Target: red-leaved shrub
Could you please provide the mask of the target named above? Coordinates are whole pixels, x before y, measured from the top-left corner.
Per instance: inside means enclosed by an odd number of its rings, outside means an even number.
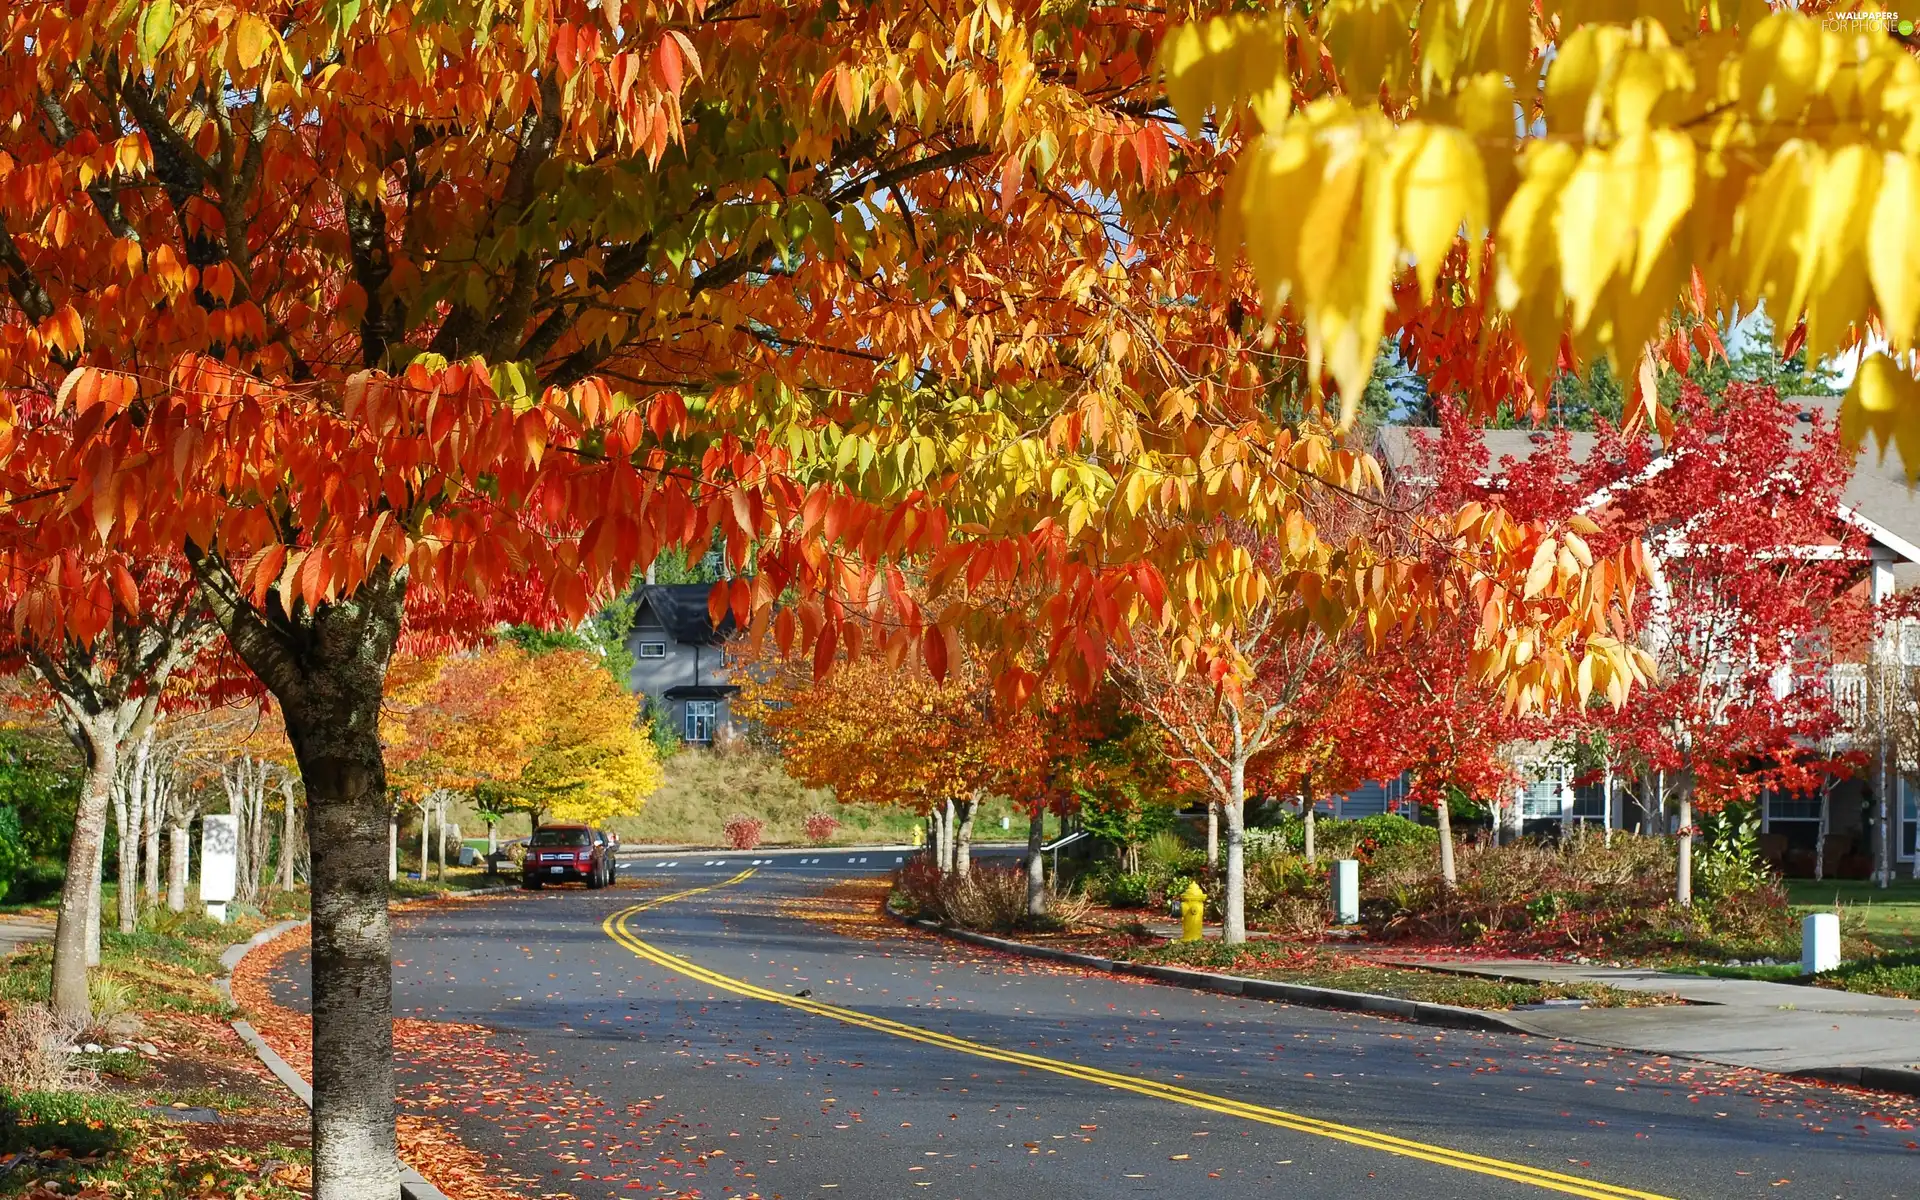
[[[807,815],[804,822],[804,832],[809,841],[817,845],[823,844],[830,840],[838,830],[840,823],[837,818],[827,812],[814,812]]]
[[[736,850],[748,851],[758,847],[764,833],[765,825],[764,821],[743,813],[737,813],[729,818],[722,829],[729,846]]]

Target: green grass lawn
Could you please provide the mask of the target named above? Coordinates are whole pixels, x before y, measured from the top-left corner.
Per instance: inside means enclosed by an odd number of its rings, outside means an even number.
[[[1867,881],[1851,880],[1831,881],[1787,880],[1790,902],[1798,909],[1809,911],[1831,911],[1837,903],[1842,909],[1861,921],[1863,934],[1884,952],[1891,953],[1920,949],[1920,881],[1898,880],[1884,890]]]

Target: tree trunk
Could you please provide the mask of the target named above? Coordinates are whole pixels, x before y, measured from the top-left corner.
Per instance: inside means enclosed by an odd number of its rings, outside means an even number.
[[[1891,764],[1891,756],[1883,745],[1880,754],[1880,786],[1877,790],[1876,799],[1878,818],[1874,823],[1872,846],[1875,861],[1874,874],[1879,887],[1884,888],[1890,887],[1893,876],[1893,856],[1894,828],[1892,821],[1894,809],[1893,800],[1896,790],[1896,777]]]
[[[954,869],[954,805],[952,799],[946,799],[936,817],[939,823],[939,839],[940,871],[942,875],[950,875]]]
[[[145,831],[143,894],[149,903],[158,904],[160,897],[160,883],[161,825],[167,809],[173,784],[156,769],[150,779],[151,789]]]
[[[1031,816],[1027,845],[1027,911],[1030,918],[1037,918],[1046,915],[1046,881],[1043,848],[1045,810],[1038,810]]]
[[[167,906],[171,912],[184,912],[187,901],[187,888],[190,860],[190,822],[186,820],[176,820],[169,829],[170,855],[167,892]]]
[[[436,878],[444,883],[446,875],[446,845],[448,838],[448,832],[446,818],[446,800],[442,798],[435,801],[435,813],[439,822],[438,836],[434,840],[436,864]]]
[[[1457,880],[1448,800],[1443,795],[1435,804],[1439,838],[1440,873],[1443,885],[1450,889],[1456,886]]]
[[[389,842],[388,879],[390,883],[398,879],[398,825],[397,816],[389,813]]]
[[[1831,785],[1830,776],[1827,781],[1822,783],[1820,790],[1820,810],[1816,841],[1816,854],[1814,868],[1814,877],[1817,882],[1823,880],[1825,854],[1829,830]],[[1766,801],[1764,794],[1760,802],[1765,805]]]
[[[420,807],[422,818],[422,828],[420,833],[419,870],[418,876],[421,882],[426,882],[428,878],[429,856],[429,834],[431,823],[430,803],[423,801]]]
[[[101,941],[101,926],[104,904],[103,900],[104,830],[103,835],[96,844],[92,859],[89,907],[87,911],[86,932],[87,943],[86,964],[88,968],[98,967],[102,962]]]
[[[1244,848],[1245,762],[1242,757],[1234,762],[1230,783],[1232,794],[1223,806],[1226,828],[1226,873],[1224,893],[1222,941],[1226,944],[1240,944],[1246,942]]]
[[[281,791],[283,805],[281,842],[279,860],[279,886],[284,891],[292,891],[295,885],[295,865],[297,850],[297,808],[293,783],[290,777],[282,780]]]
[[[1611,757],[1604,759],[1602,819],[1603,825],[1603,845],[1610,847],[1613,833],[1613,809],[1614,783]]]
[[[1206,859],[1209,870],[1214,871],[1218,869],[1219,861],[1219,805],[1217,801],[1210,800],[1207,807],[1207,824]]]
[[[86,767],[77,807],[56,928],[50,986],[50,1003],[60,1015],[83,1021],[91,1021],[88,968],[98,962],[99,877],[112,788],[117,770],[119,745],[110,715],[71,719],[67,727],[83,755]]]
[[[1313,794],[1311,772],[1302,775],[1302,807],[1304,831],[1304,857],[1308,863],[1317,863],[1315,802]]]
[[[1682,906],[1690,906],[1693,898],[1692,877],[1692,808],[1690,792],[1683,791],[1679,799],[1679,810],[1678,867],[1676,893],[1676,902]]]
[[[970,879],[972,832],[977,800],[972,797],[959,801],[955,804],[957,820],[954,841],[954,869],[961,880]]]
[[[384,835],[391,811],[378,728],[384,679],[398,637],[406,589],[404,574],[378,566],[347,599],[285,614],[272,597],[273,622],[251,606],[224,564],[188,545],[187,551],[214,612],[234,649],[278,700],[305,788],[311,865],[312,1128],[313,1200],[388,1200],[399,1193],[392,1030],[391,935],[388,912],[389,886],[382,876],[388,847]]]
[[[357,1200],[398,1194],[392,1059],[391,949],[387,887],[381,877],[386,848],[382,835],[389,808],[377,724],[384,659],[335,665],[331,676],[309,675],[308,684],[320,696],[285,708],[287,728],[306,786],[313,883],[312,926],[314,1200]]]
[[[116,835],[117,879],[117,924],[121,934],[132,934],[137,926],[137,856],[141,836],[139,825],[141,758],[146,747],[144,741],[135,748],[130,770],[124,774],[117,773],[110,804]]]

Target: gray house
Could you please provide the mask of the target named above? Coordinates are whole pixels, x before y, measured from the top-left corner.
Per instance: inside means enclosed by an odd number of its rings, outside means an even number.
[[[732,727],[728,701],[739,688],[728,681],[723,642],[736,629],[730,612],[716,628],[709,615],[710,584],[648,585],[641,590],[627,644],[635,662],[629,686],[646,697],[650,706],[665,710],[672,725],[688,743],[710,744],[718,734]]]

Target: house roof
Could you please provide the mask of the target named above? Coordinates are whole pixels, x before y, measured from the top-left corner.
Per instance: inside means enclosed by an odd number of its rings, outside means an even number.
[[[674,641],[686,644],[716,644],[732,634],[736,627],[732,613],[728,611],[717,628],[709,616],[708,599],[712,589],[711,584],[687,584],[683,585],[647,585],[640,590],[635,609],[635,625],[639,624],[644,613],[650,611]]]
[[[1863,450],[1841,495],[1839,518],[1857,526],[1896,560],[1893,570],[1898,589],[1920,585],[1920,494],[1909,487],[1898,455],[1888,456],[1885,462],[1873,447]],[[1437,427],[1386,426],[1378,431],[1378,449],[1383,467],[1406,478],[1419,478],[1406,474],[1419,460],[1422,442],[1436,443],[1441,433]],[[1520,429],[1476,430],[1496,471],[1504,460],[1524,461],[1552,440],[1551,432]],[[1819,412],[1830,428],[1836,421],[1841,397],[1794,397],[1804,416]],[[1598,445],[1598,435],[1575,431],[1569,435],[1569,450],[1574,461],[1584,461]]]

